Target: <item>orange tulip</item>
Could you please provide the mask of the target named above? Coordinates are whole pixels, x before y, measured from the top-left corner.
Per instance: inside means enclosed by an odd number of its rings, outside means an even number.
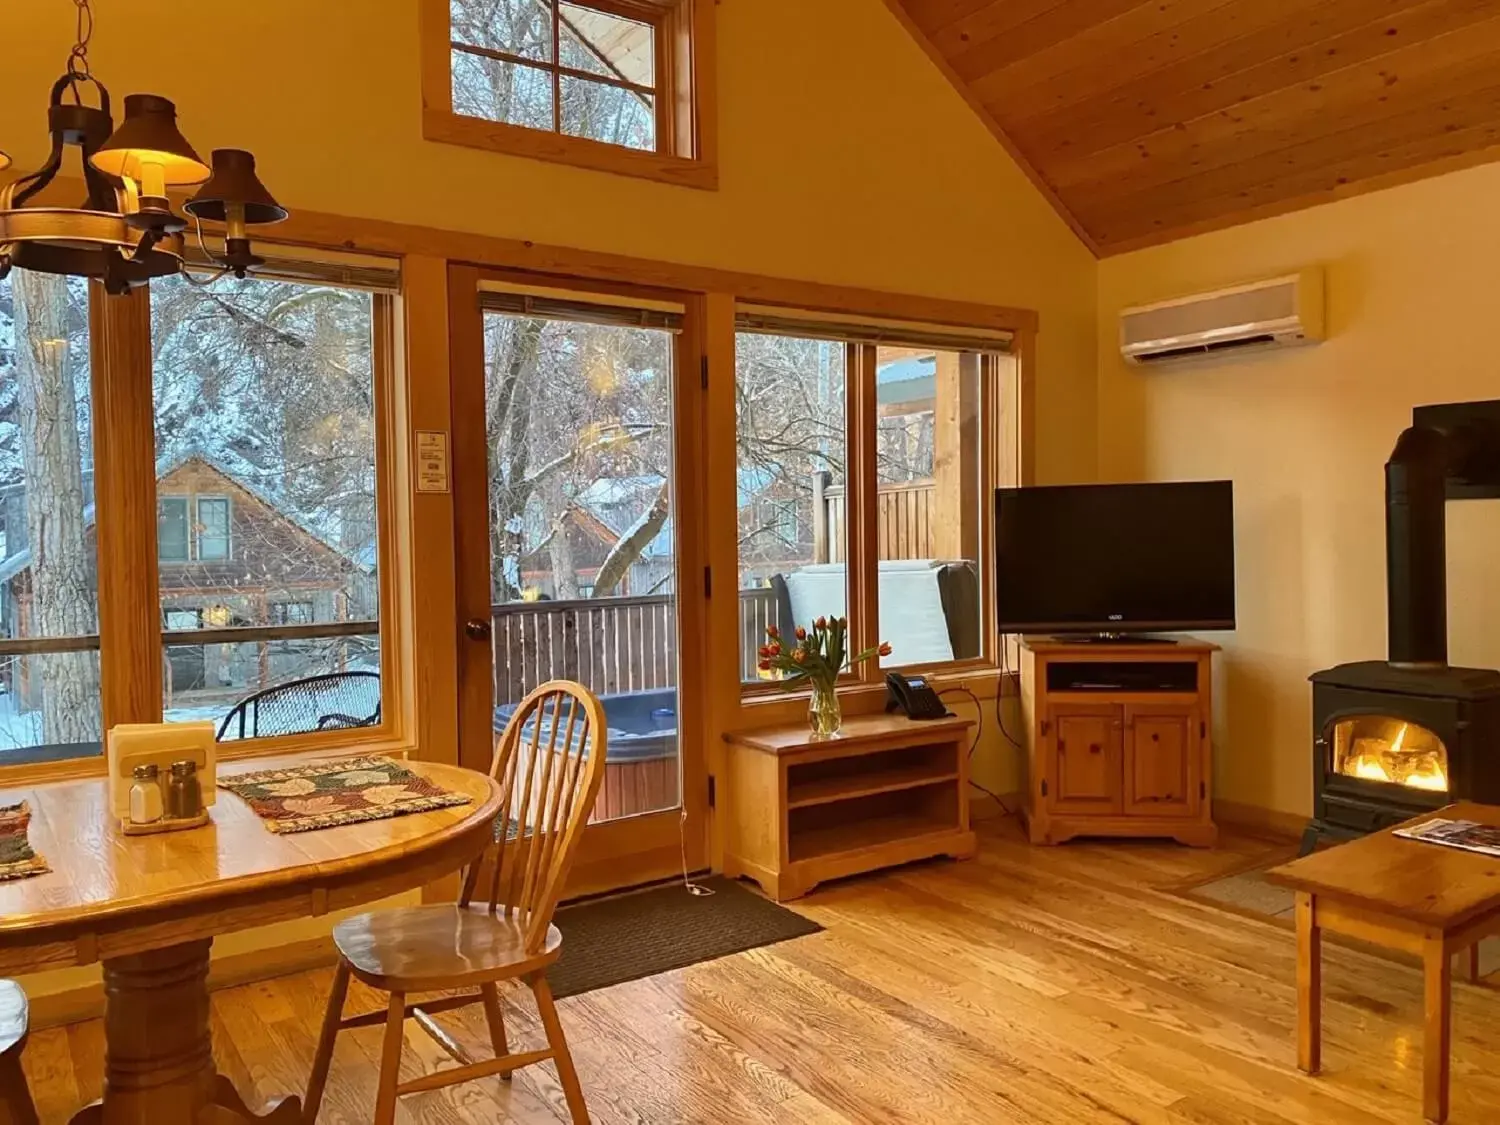
[[[805,640],[807,636],[807,632],[804,627],[798,626],[796,629],[796,637],[800,640]]]
[[[806,653],[799,649],[792,654],[792,658],[796,663],[801,664],[805,662],[806,658]]]
[[[827,628],[827,618],[822,616],[816,618],[815,627],[820,630],[823,630]]]
[[[757,664],[757,667],[762,671],[768,671],[772,668],[768,659],[760,659]]]
[[[882,642],[878,648],[878,654],[883,657],[891,655],[892,649],[890,644],[886,642]]]
[[[779,632],[778,628],[775,624],[771,624],[766,627],[766,634],[771,637],[774,638],[779,636]]]

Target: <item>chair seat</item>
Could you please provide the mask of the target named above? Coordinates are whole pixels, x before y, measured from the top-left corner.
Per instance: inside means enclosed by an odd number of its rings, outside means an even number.
[[[541,952],[526,954],[524,926],[517,919],[494,914],[482,906],[461,907],[455,904],[437,904],[372,912],[347,919],[333,929],[335,945],[355,976],[370,986],[391,992],[418,992],[460,987],[521,976],[549,966],[559,955],[562,938],[556,927],[549,925]]]

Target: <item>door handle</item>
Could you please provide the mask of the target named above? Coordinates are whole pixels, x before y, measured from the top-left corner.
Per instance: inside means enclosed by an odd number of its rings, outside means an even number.
[[[490,639],[492,634],[491,622],[483,619],[476,618],[468,620],[465,624],[464,630],[468,638],[477,641],[485,641]]]

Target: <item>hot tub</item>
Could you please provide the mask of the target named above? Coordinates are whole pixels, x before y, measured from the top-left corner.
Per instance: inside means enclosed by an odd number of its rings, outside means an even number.
[[[600,697],[608,726],[605,774],[590,821],[609,820],[676,807],[679,802],[679,759],[677,729],[677,694],[673,688],[610,694]],[[515,702],[496,706],[493,725],[498,737],[518,708]],[[545,745],[547,737],[544,731],[541,740]]]

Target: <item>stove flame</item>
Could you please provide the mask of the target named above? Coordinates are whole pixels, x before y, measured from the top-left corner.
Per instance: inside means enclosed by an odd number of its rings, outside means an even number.
[[[1340,764],[1340,772],[1360,779],[1399,785],[1431,791],[1446,792],[1449,788],[1444,754],[1438,749],[1405,749],[1405,742],[1411,725],[1404,722],[1394,738],[1389,741],[1363,737],[1355,740],[1354,752],[1347,755]]]

